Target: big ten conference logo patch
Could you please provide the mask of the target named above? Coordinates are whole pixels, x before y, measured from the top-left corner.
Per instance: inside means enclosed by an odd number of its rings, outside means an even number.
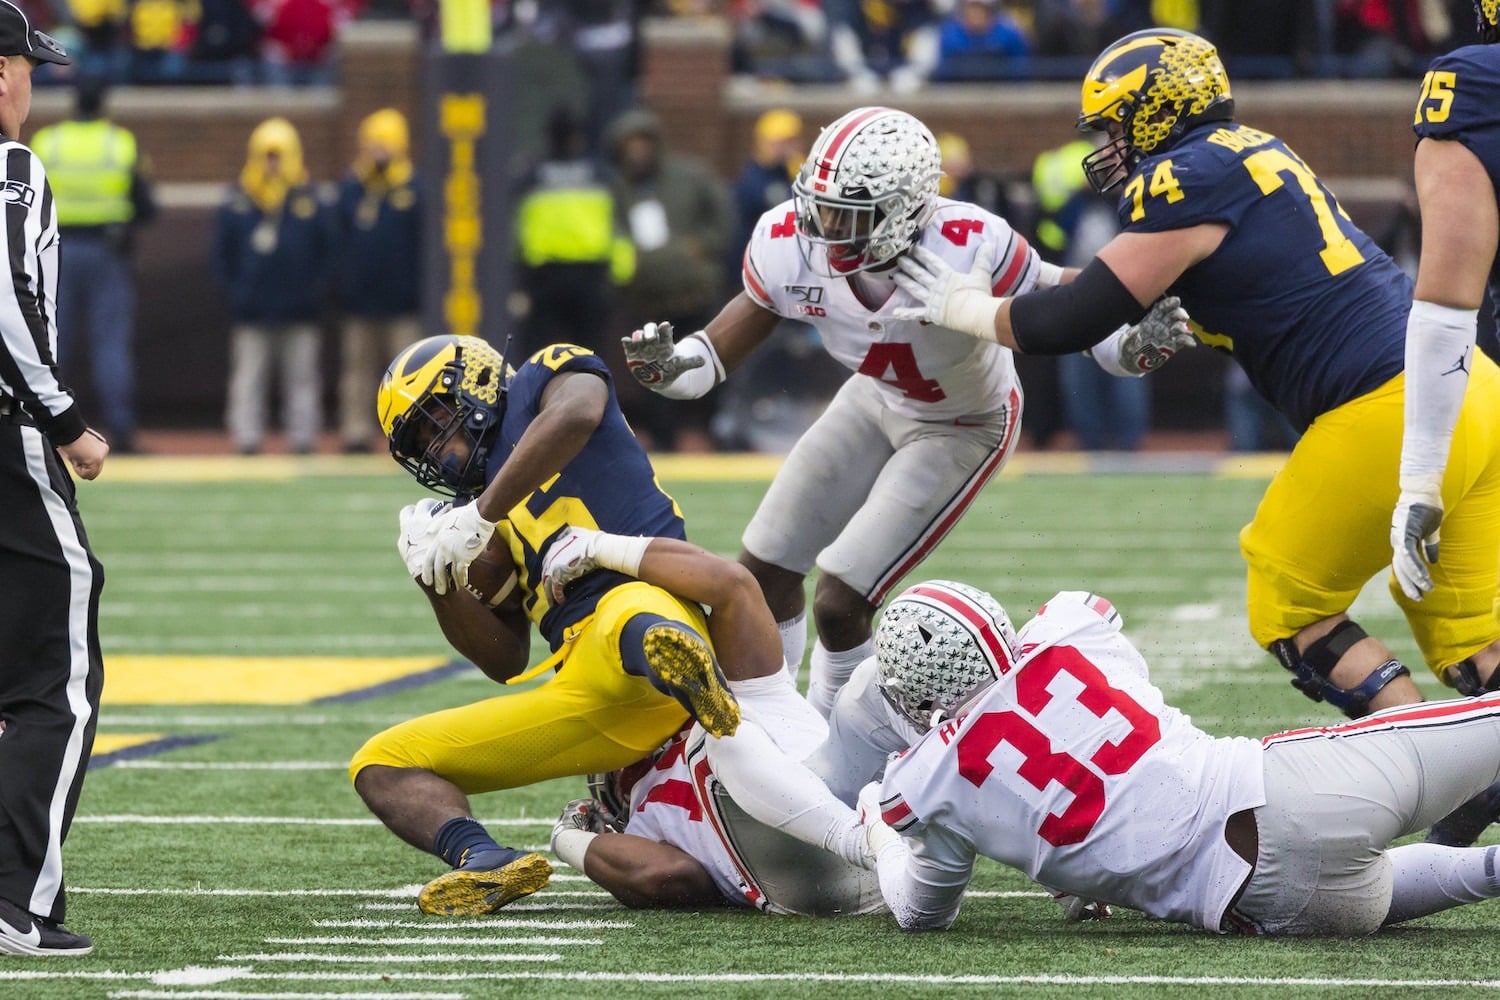
[[[785,285],[784,290],[795,302],[794,308],[800,315],[819,316],[827,316],[826,308],[821,305],[824,297],[824,288],[820,286],[796,285]]]

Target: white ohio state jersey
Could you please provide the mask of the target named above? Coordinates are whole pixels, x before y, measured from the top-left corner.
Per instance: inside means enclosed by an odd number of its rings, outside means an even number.
[[[1250,868],[1224,841],[1228,816],[1266,803],[1262,751],[1255,739],[1211,737],[1169,704],[1148,679],[1145,661],[1119,630],[1119,616],[1102,597],[1067,591],[1053,598],[1018,634],[1021,657],[964,715],[939,727],[887,767],[882,792],[883,819],[909,838],[921,863],[951,872],[968,872],[975,852],[1013,866],[1047,887],[1215,930]]]
[[[687,758],[688,733],[682,733],[672,740],[656,760],[652,768],[638,780],[631,790],[627,833],[669,844],[682,850],[703,865],[724,897],[734,903],[765,908],[768,902],[738,868],[698,797]]]
[[[702,726],[696,726],[673,740],[632,788],[626,833],[675,846],[696,859],[709,873],[721,894],[730,902],[776,913],[821,916],[867,913],[885,909],[877,875],[834,854],[757,822],[735,804],[710,767]]]
[[[745,292],[760,306],[787,318],[808,322],[817,329],[826,350],[845,367],[878,383],[888,408],[914,419],[943,422],[1001,411],[1016,379],[1011,350],[939,326],[894,318],[894,310],[921,304],[891,283],[889,298],[872,310],[856,295],[849,278],[830,278],[809,265],[795,230],[795,203],[788,201],[762,215],[746,248],[742,267]],[[961,272],[968,272],[981,245],[991,244],[996,263],[991,284],[995,295],[1016,295],[1034,288],[1041,261],[1024,238],[1003,219],[968,203],[939,198],[937,210],[921,231],[918,242]],[[825,257],[826,249],[809,245],[807,251]]]

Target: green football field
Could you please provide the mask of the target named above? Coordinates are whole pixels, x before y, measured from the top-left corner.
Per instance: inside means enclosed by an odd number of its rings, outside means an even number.
[[[1129,991],[1130,996],[1470,996],[1500,988],[1500,902],[1467,907],[1361,941],[1227,939],[1121,912],[1108,922],[1074,925],[1023,879],[984,861],[956,924],[948,933],[905,935],[886,916],[817,920],[727,910],[630,912],[562,864],[550,887],[486,919],[425,918],[414,905],[417,887],[443,869],[435,859],[400,843],[366,813],[345,775],[348,757],[372,733],[415,714],[492,696],[502,690],[453,657],[395,553],[396,510],[422,493],[386,459],[127,460],[112,463],[101,481],[80,487],[85,520],[108,575],[101,612],[107,676],[98,747],[65,852],[69,926],[95,937],[96,951],[85,959],[0,959],[0,997],[361,998],[672,996],[933,996],[954,993],[1071,998]],[[1342,718],[1302,697],[1246,635],[1237,536],[1266,484],[1264,464],[1190,472],[1160,467],[1124,474],[1021,457],[987,491],[916,577],[957,577],[995,592],[1019,623],[1058,589],[1089,589],[1112,599],[1166,694],[1211,733],[1253,735]],[[765,463],[662,463],[662,482],[683,506],[693,539],[729,556],[764,487]],[[474,811],[504,843],[543,851],[561,805],[585,792],[582,778],[477,798]],[[1356,604],[1356,616],[1412,663],[1416,652],[1379,580]],[[1423,671],[1418,680],[1433,697],[1442,689]]]

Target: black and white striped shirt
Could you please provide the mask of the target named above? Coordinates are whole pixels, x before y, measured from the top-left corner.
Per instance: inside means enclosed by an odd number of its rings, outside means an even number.
[[[58,334],[55,313],[59,242],[54,203],[43,165],[27,145],[0,136],[0,228],[12,278],[9,283],[0,282],[0,388],[0,393],[17,400],[38,427],[56,444],[68,444],[85,431],[86,424],[70,391],[59,382],[56,361]]]

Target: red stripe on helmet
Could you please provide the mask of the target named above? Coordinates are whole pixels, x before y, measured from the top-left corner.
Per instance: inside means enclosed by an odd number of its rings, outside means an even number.
[[[972,625],[982,643],[987,649],[998,666],[1001,674],[1008,672],[1012,663],[1012,653],[1008,645],[997,632],[992,618],[982,607],[961,593],[943,587],[919,585],[910,589],[906,594],[920,596],[944,606]]]
[[[843,151],[844,147],[858,128],[873,119],[882,115],[892,113],[892,109],[880,107],[870,110],[853,118],[830,139],[824,153],[816,163],[817,172],[815,182],[819,191],[825,191],[831,172],[836,168],[836,164]]]

